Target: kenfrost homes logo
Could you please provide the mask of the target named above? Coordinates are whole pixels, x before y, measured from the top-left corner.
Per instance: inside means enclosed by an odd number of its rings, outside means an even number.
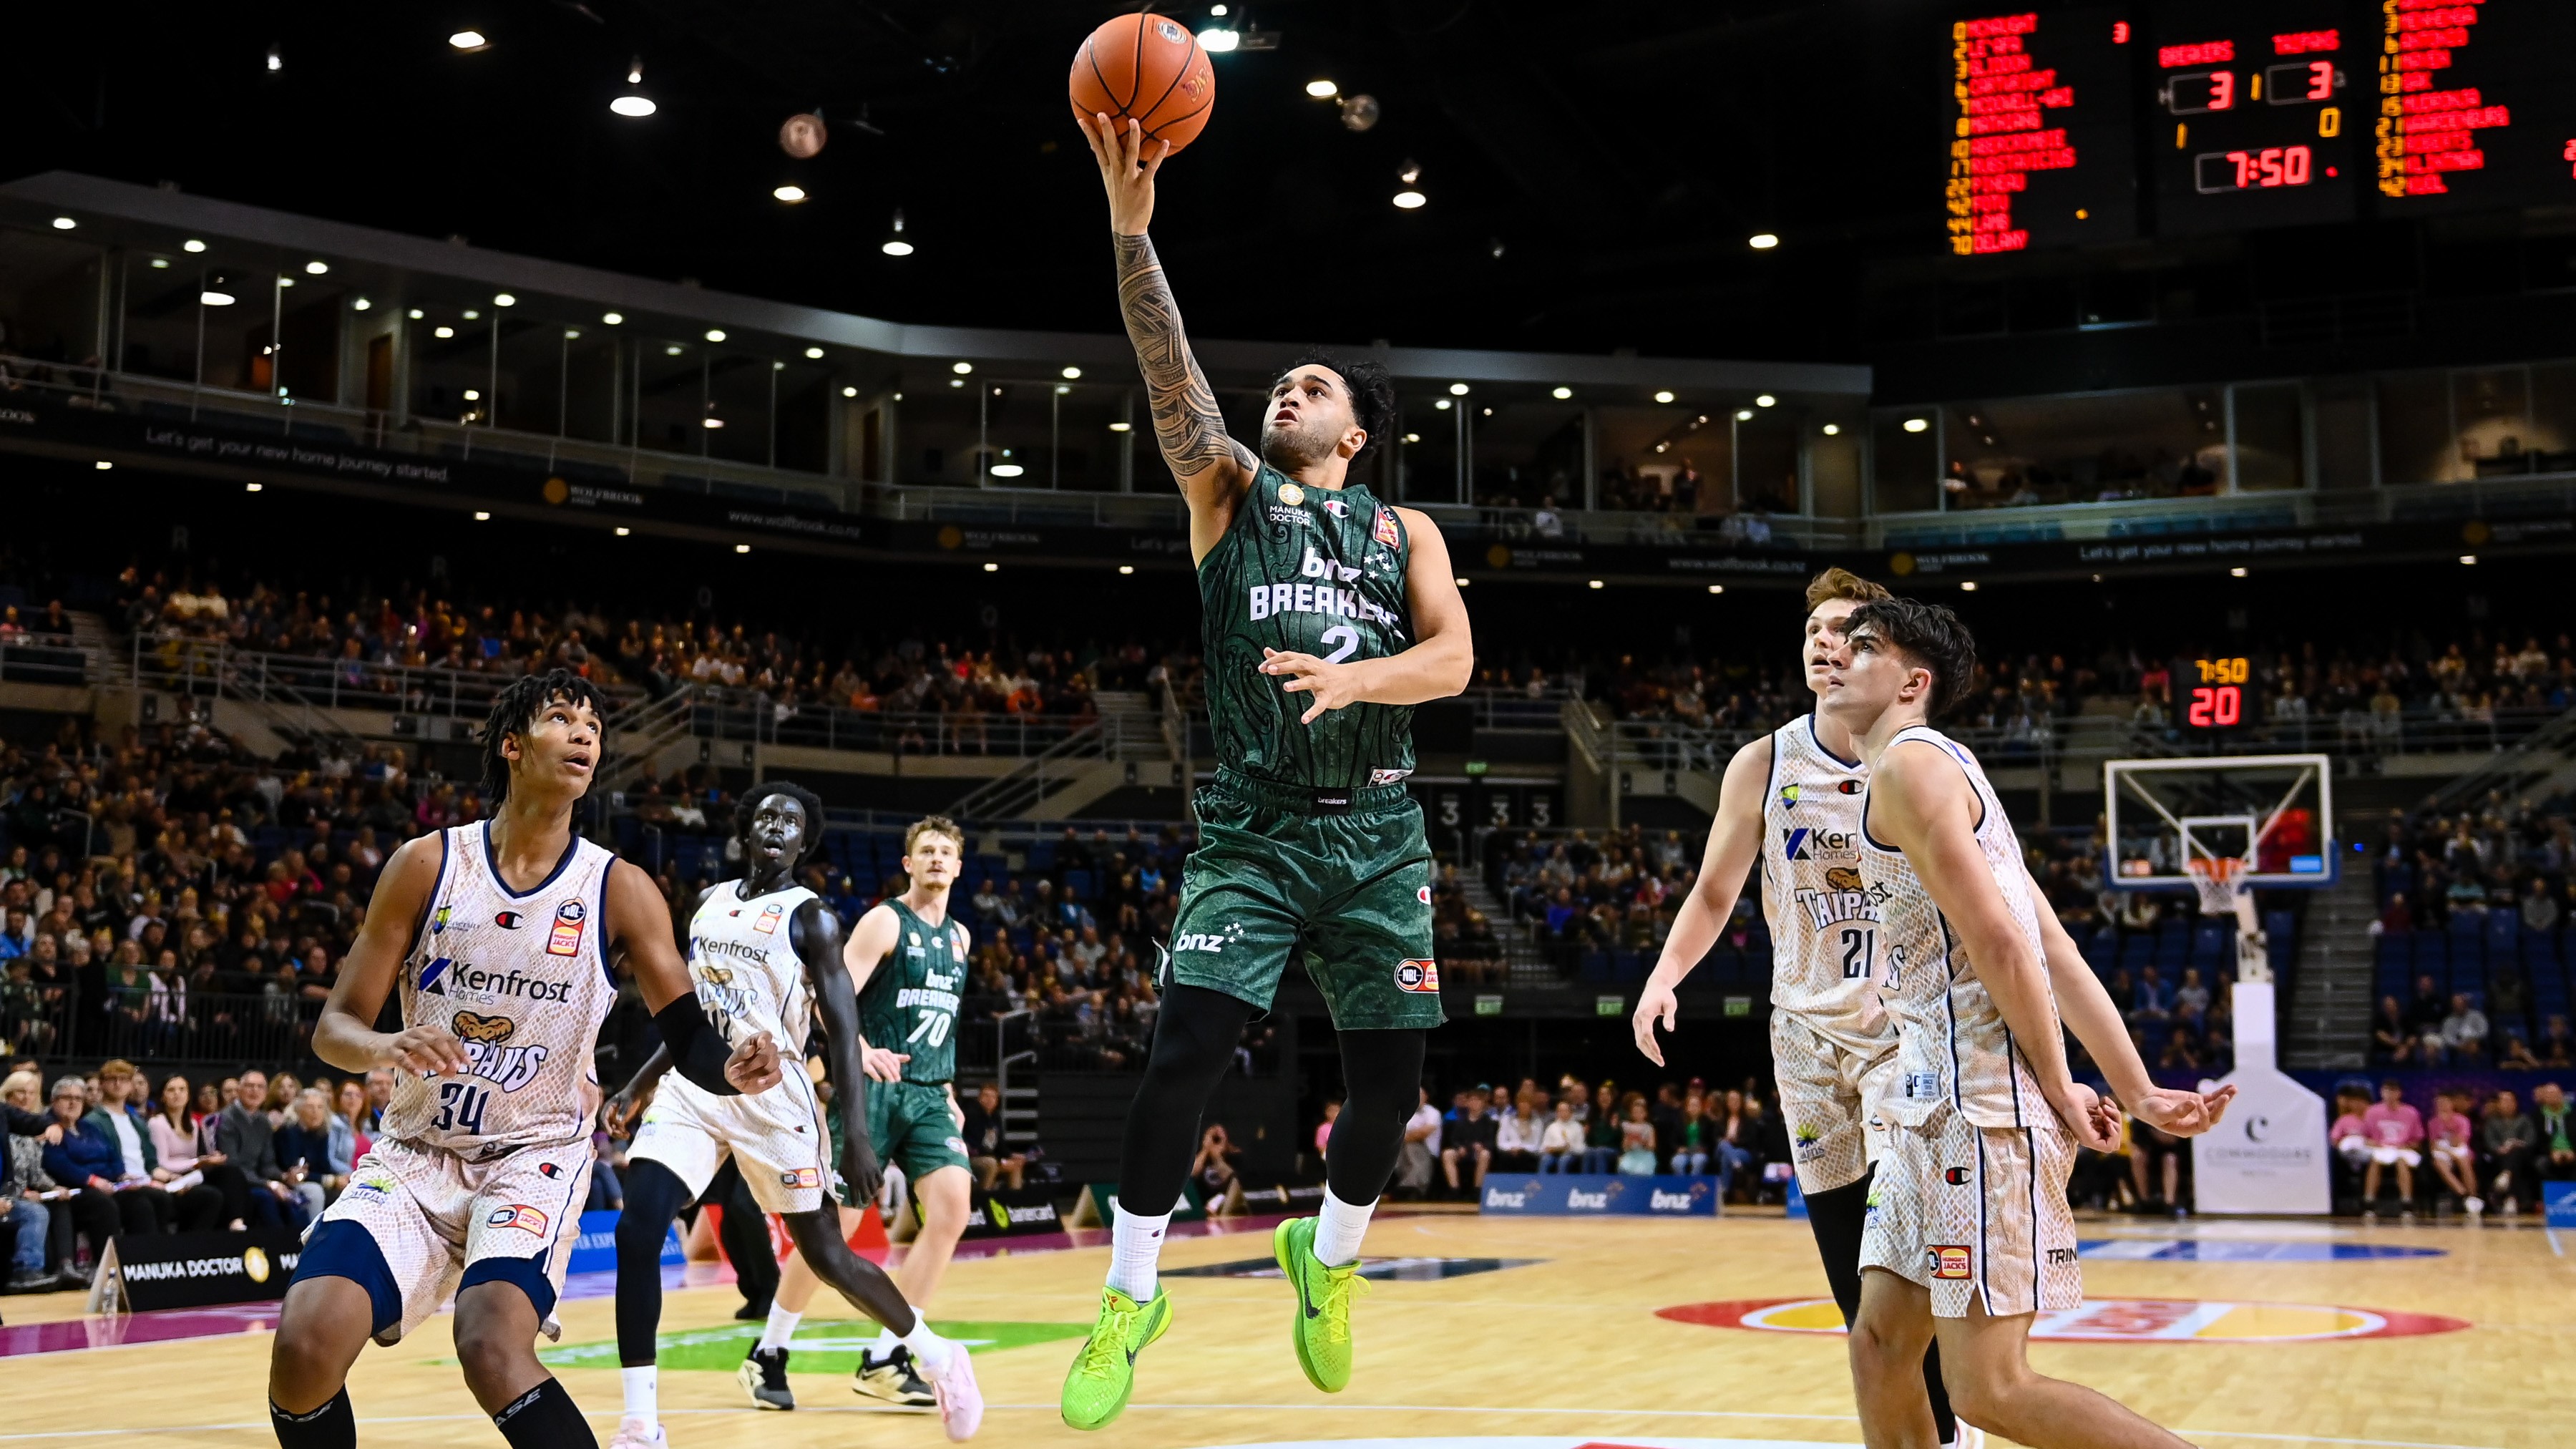
[[[1856,859],[1858,854],[1855,832],[1818,829],[1807,827],[1789,827],[1782,830],[1784,857],[1792,862],[1816,859]]]

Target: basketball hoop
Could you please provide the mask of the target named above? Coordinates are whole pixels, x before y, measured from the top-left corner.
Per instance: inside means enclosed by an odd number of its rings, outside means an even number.
[[[2241,858],[2225,856],[2207,856],[2193,859],[2186,866],[2199,897],[2201,914],[2209,916],[2236,916],[2240,876],[2247,863]]]

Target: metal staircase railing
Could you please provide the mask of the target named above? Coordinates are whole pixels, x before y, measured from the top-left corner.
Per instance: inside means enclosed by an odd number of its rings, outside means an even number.
[[[2498,789],[2510,794],[2534,779],[2557,775],[2576,755],[2576,709],[2571,709],[2476,769],[2453,778],[2426,796],[2419,809],[2440,812]]]
[[[657,753],[693,732],[695,686],[683,685],[660,699],[639,699],[614,712],[602,723],[608,752],[593,787],[602,793],[621,789],[637,777]]]

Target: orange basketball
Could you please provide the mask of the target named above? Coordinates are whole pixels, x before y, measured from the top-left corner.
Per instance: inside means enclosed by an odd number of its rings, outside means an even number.
[[[1142,123],[1148,156],[1155,141],[1168,141],[1176,154],[1198,136],[1212,111],[1215,87],[1212,67],[1204,50],[1185,27],[1169,17],[1139,13],[1119,16],[1100,26],[1083,42],[1074,60],[1069,81],[1070,103],[1077,118],[1086,123],[1101,113],[1121,124],[1131,116]]]

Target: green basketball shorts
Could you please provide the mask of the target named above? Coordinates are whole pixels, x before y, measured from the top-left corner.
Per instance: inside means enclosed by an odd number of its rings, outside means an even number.
[[[918,1182],[930,1172],[952,1166],[971,1171],[968,1156],[944,1088],[911,1082],[885,1083],[870,1080],[866,1088],[866,1116],[869,1139],[879,1160],[899,1167],[909,1181]]]
[[[1420,807],[1400,785],[1325,792],[1255,780],[1221,769],[1215,782],[1195,795],[1201,842],[1187,859],[1165,980],[1222,992],[1267,1009],[1290,959],[1300,951],[1338,1030],[1428,1029],[1444,1022],[1432,949],[1431,864]]]

